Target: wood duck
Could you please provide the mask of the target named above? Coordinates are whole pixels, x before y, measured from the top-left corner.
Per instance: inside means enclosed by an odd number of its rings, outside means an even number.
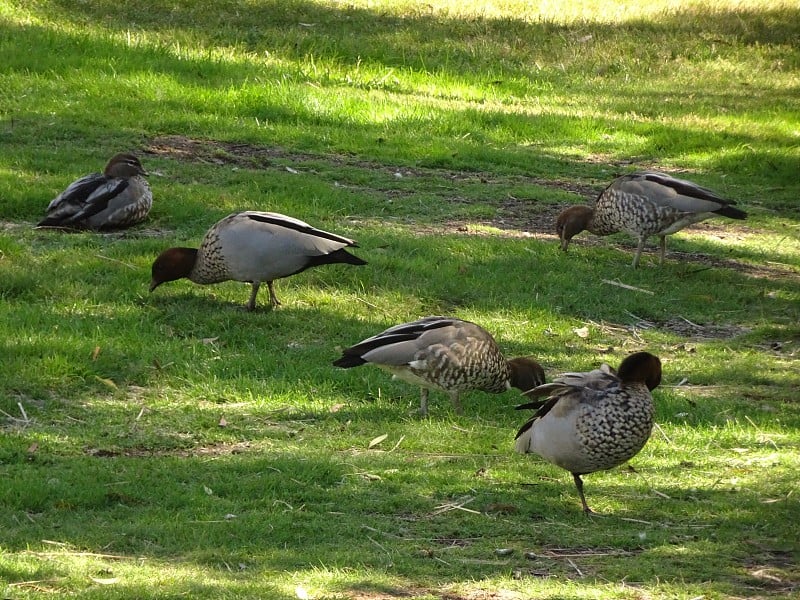
[[[428,415],[428,389],[443,391],[449,395],[457,413],[461,415],[460,393],[469,390],[478,390],[494,393],[501,393],[513,387],[526,391],[545,382],[543,368],[531,358],[506,359],[491,334],[475,323],[445,316],[429,316],[419,320],[394,326],[343,351],[342,356],[333,363],[337,367],[350,368],[369,363],[377,366],[404,381],[421,387],[420,414]]]
[[[121,153],[113,156],[106,165],[103,173],[95,173],[87,175],[73,182],[49,204],[45,218],[39,222],[36,226],[64,228],[102,230],[126,228],[141,222],[147,217],[152,205],[152,191],[144,178],[147,174],[136,155],[128,153]]]
[[[658,172],[638,172],[616,178],[598,197],[595,206],[574,206],[566,209],[557,218],[556,229],[561,241],[562,250],[567,251],[571,238],[585,229],[596,235],[603,236],[625,231],[638,239],[638,245],[633,261],[633,268],[637,267],[646,239],[654,234],[660,238],[660,263],[664,260],[666,245],[666,236],[677,232],[690,225],[718,215],[740,220],[745,219],[748,214],[732,206],[735,202],[723,199],[714,192],[691,182]]]
[[[281,304],[274,292],[273,280],[290,276],[320,265],[338,263],[364,266],[367,262],[347,252],[345,247],[358,247],[354,240],[315,228],[298,219],[277,213],[253,211],[245,211],[232,214],[220,220],[208,230],[198,248],[175,247],[165,250],[157,257],[152,266],[151,292],[164,282],[185,278],[199,284],[210,284],[232,280],[252,283],[252,290],[246,309],[255,310],[257,294],[262,281],[268,284],[271,308],[275,308]]]
[[[525,394],[532,398],[544,398],[520,405],[517,409],[536,409],[535,414],[517,431],[515,447],[517,452],[537,454],[546,460],[572,473],[584,510],[587,514],[592,512],[585,499],[581,475],[614,468],[635,456],[644,446],[650,435],[653,424],[654,408],[651,393],[661,382],[661,364],[659,358],[647,352],[637,352],[626,357],[616,372],[604,363],[599,369],[584,373],[568,373],[560,376],[551,383],[539,386]]]

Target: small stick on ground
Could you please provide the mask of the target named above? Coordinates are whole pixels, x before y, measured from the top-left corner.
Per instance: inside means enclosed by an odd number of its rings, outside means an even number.
[[[601,282],[611,285],[617,286],[628,290],[635,291],[651,295],[655,295],[652,291],[615,281],[605,279],[601,279]]]
[[[567,562],[574,568],[577,573],[579,577],[584,577],[584,575],[577,565],[569,558],[567,558]]]

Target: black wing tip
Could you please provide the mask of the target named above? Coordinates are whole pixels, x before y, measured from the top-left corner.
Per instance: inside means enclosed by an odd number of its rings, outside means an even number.
[[[75,223],[68,221],[70,220],[51,218],[46,218],[37,223],[34,227],[36,229],[46,229],[68,231],[82,231],[88,229],[84,224],[79,222]]]
[[[348,254],[351,258],[351,260],[347,261],[348,263],[349,264],[357,266],[363,266],[368,264],[368,262],[354,255],[348,253]]]
[[[368,264],[366,261],[359,257],[350,253],[345,248],[341,248],[322,257],[320,257],[321,264],[327,263],[342,263],[357,266],[363,266]]]
[[[541,407],[543,403],[537,400],[538,401],[533,401],[520,404],[514,407],[515,410],[526,410],[528,409],[537,410]]]
[[[360,355],[348,354],[344,354],[332,363],[334,366],[342,368],[350,368],[359,366],[364,364],[367,362]]]
[[[726,205],[721,208],[714,213],[730,218],[738,220],[745,220],[749,214],[746,212],[734,207],[731,205]]]
[[[534,417],[525,422],[518,430],[516,434],[514,439],[516,440],[531,428],[533,424],[536,419]]]

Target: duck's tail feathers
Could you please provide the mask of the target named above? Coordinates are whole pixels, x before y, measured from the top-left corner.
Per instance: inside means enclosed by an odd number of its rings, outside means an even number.
[[[316,266],[326,264],[342,263],[360,266],[368,264],[366,261],[348,252],[343,248],[342,248],[330,253],[313,257],[309,265],[307,266]]]
[[[747,218],[747,213],[729,204],[723,206],[719,209],[715,211],[714,210],[715,214],[738,220],[743,220]]]
[[[367,362],[360,355],[356,354],[349,354],[345,353],[338,359],[333,362],[333,365],[338,367],[345,368],[350,368],[359,366],[364,364]]]

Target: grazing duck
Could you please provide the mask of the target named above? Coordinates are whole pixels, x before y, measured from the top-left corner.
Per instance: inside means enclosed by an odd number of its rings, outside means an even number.
[[[262,282],[267,282],[271,307],[275,308],[281,304],[274,291],[273,281],[299,273],[309,268],[325,264],[338,263],[365,265],[366,261],[346,252],[345,247],[358,247],[354,240],[315,228],[302,221],[282,214],[256,211],[246,211],[232,214],[220,220],[208,230],[198,248],[173,247],[163,251],[153,263],[150,292],[165,282],[186,278],[198,284],[210,284],[232,280],[252,283],[252,292],[246,308],[251,311],[255,309],[257,293]]]
[[[345,350],[333,364],[338,367],[349,368],[371,363],[392,374],[396,378],[421,387],[420,414],[428,415],[428,389],[440,390],[449,394],[457,414],[463,414],[459,396],[462,391],[477,390],[499,394],[513,387],[525,391],[545,382],[543,368],[529,357],[506,360],[492,336],[477,324],[455,318],[440,316],[429,316],[413,322],[396,325]]]
[[[136,155],[128,153],[120,153],[113,156],[106,165],[103,173],[92,173],[73,182],[49,204],[45,218],[38,223],[38,227],[50,227],[100,230],[126,228],[143,221],[150,211],[152,204],[152,191],[144,178],[147,174]]]
[[[572,473],[585,513],[592,513],[585,499],[581,475],[613,468],[630,459],[640,451],[648,439],[653,425],[654,407],[650,392],[661,383],[661,364],[659,358],[647,352],[638,352],[625,357],[616,373],[606,364],[588,373],[567,373],[555,379],[552,383],[539,386],[526,394],[531,398],[546,398],[519,405],[517,409],[537,409],[535,414],[517,431],[515,448],[518,453],[536,453],[546,460]]]
[[[690,225],[718,215],[740,220],[745,219],[748,214],[732,206],[735,202],[723,199],[714,192],[691,182],[656,172],[637,172],[616,178],[599,196],[594,207],[584,206],[573,206],[563,211],[557,218],[556,229],[561,241],[561,249],[566,252],[571,238],[584,230],[602,236],[624,231],[638,238],[638,246],[633,261],[633,268],[637,267],[646,239],[656,234],[660,239],[660,264],[664,261],[667,235],[675,233]]]

